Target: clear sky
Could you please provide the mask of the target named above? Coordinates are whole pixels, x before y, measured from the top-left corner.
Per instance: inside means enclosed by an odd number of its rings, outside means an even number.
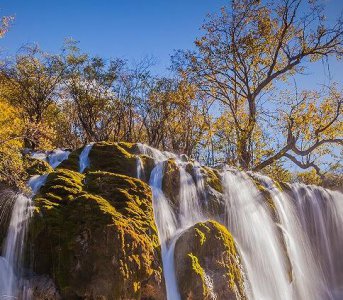
[[[125,58],[129,60],[138,60],[145,56],[154,56],[158,62],[156,72],[163,72],[169,64],[169,57],[175,49],[188,49],[192,47],[195,37],[201,35],[200,28],[207,14],[216,12],[230,1],[226,0],[88,0],[0,0],[0,15],[11,15],[15,16],[15,21],[9,32],[0,42],[0,47],[4,54],[14,54],[22,44],[36,42],[45,50],[56,53],[62,45],[65,38],[71,37],[80,42],[80,47],[85,51],[92,54],[97,54],[106,58],[117,57]],[[305,87],[324,82],[329,83],[322,63],[318,63],[307,71],[311,75],[301,79],[301,84]],[[327,2],[329,19],[334,19],[343,8],[343,0],[323,0]],[[330,66],[333,80],[343,84],[342,63],[331,62]]]

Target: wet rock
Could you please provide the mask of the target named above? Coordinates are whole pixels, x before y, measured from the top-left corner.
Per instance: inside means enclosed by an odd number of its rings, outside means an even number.
[[[232,236],[225,227],[214,221],[209,221],[202,223],[198,223],[183,232],[177,241],[175,247],[175,267],[177,280],[181,299],[187,299],[191,300],[200,299],[222,299],[231,300],[246,299],[244,284],[244,278],[239,256]]]
[[[164,193],[171,202],[175,210],[176,209],[177,210],[179,206],[179,202],[180,182],[180,172],[179,167],[176,162],[175,159],[168,159],[165,164],[164,169],[164,175],[162,183],[162,188]]]
[[[25,282],[25,287],[24,291],[25,295],[21,295],[23,296],[19,299],[28,299],[26,298],[37,300],[58,300],[62,299],[52,279],[47,276],[34,276]]]

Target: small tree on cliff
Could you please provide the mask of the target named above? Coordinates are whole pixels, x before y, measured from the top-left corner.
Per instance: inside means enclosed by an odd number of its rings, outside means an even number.
[[[200,88],[203,95],[224,106],[229,122],[232,127],[231,138],[231,144],[234,149],[236,163],[245,168],[259,170],[282,158],[287,157],[302,167],[312,167],[311,163],[299,164],[289,152],[294,151],[301,156],[306,156],[323,144],[332,142],[343,143],[334,139],[327,139],[321,140],[321,134],[325,133],[332,125],[338,121],[341,107],[341,101],[335,102],[335,108],[328,118],[330,122],[320,127],[313,146],[300,151],[295,145],[298,140],[298,135],[292,133],[295,125],[291,117],[282,131],[287,135],[284,143],[270,147],[270,143],[266,143],[267,151],[256,160],[254,155],[256,131],[263,130],[263,120],[268,114],[268,106],[265,95],[273,91],[277,83],[303,71],[305,62],[313,62],[330,55],[339,57],[343,51],[343,24],[341,19],[330,26],[326,25],[323,11],[317,1],[293,0],[284,0],[268,2],[252,0],[233,0],[230,10],[223,8],[220,15],[211,17],[204,26],[205,35],[196,41],[196,51],[180,51],[174,57],[174,66],[189,76],[190,81],[196,83]],[[306,111],[308,106],[299,106]]]

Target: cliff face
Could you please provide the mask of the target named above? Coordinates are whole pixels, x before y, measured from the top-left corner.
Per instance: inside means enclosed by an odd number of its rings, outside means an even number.
[[[45,184],[35,198],[35,213],[30,226],[29,238],[31,242],[32,266],[36,274],[51,277],[62,299],[165,299],[160,247],[153,216],[151,188],[145,183],[135,178],[136,166],[136,157],[117,144],[100,143],[94,145],[89,155],[90,164],[83,175],[78,172],[78,159],[80,151],[75,152],[54,171],[50,173]],[[125,145],[129,148],[134,145]]]

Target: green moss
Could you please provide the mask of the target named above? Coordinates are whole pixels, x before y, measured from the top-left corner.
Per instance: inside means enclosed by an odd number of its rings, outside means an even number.
[[[189,253],[188,256],[189,256],[191,260],[191,264],[193,272],[199,276],[201,281],[203,285],[203,296],[209,295],[208,294],[209,292],[207,287],[205,283],[205,272],[203,268],[201,266],[197,257],[191,253]]]
[[[119,146],[126,151],[131,154],[139,154],[139,149],[137,144],[135,143],[122,142],[118,142],[118,146]]]
[[[89,154],[90,164],[89,171],[102,171],[120,174],[125,175],[132,177],[136,177],[136,169],[137,163],[136,156],[129,153],[117,143],[102,142],[94,144]]]
[[[83,149],[83,147],[71,152],[68,157],[69,158],[61,162],[57,169],[68,169],[74,171],[79,171],[79,157]]]
[[[217,191],[221,193],[223,193],[223,187],[221,182],[221,178],[219,172],[215,169],[214,169],[207,167],[203,167],[203,169],[205,172],[205,180],[208,185]]]
[[[27,172],[29,176],[47,174],[54,170],[52,168],[46,161],[26,156],[24,160],[24,161],[26,168],[26,172]]]
[[[219,298],[227,298],[231,299],[231,295],[239,295],[240,299],[245,299],[244,280],[240,260],[233,237],[227,229],[222,225],[215,221],[209,220],[209,221],[197,223],[181,235],[176,244],[175,249],[175,256],[177,276],[180,287],[181,296],[184,300],[191,295],[196,299],[209,299],[212,292],[218,293]],[[215,273],[217,278],[222,278],[223,282],[217,283],[213,286],[214,291],[210,291],[206,277],[206,272]]]
[[[161,267],[160,245],[153,217],[151,188],[140,180],[129,176],[102,171],[88,171],[85,175],[71,170],[60,168],[50,173],[45,184],[35,198],[35,214],[30,227],[29,237],[32,241],[35,257],[34,264],[34,271],[39,274],[51,274],[65,299],[72,299],[82,296],[90,286],[100,286],[108,299],[118,299],[122,297],[129,299],[138,299],[143,287],[157,278],[161,279]],[[108,150],[108,145],[101,144],[94,144],[97,154],[100,150],[106,152],[103,147]],[[126,155],[122,150],[115,146],[117,150]],[[128,155],[129,161],[132,156]]]

